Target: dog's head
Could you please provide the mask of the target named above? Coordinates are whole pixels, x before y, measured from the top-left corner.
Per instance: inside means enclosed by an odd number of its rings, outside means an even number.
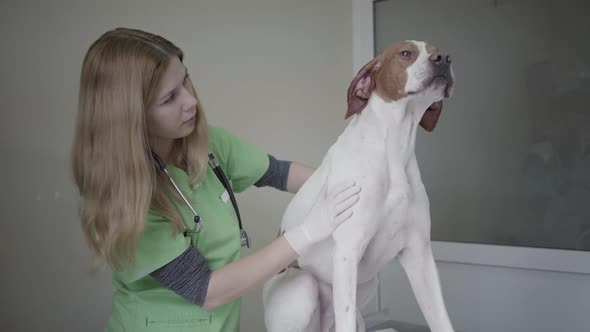
[[[392,45],[377,56],[377,60],[381,63],[380,67],[371,73],[371,80],[374,85],[374,92],[387,102],[396,101],[406,97],[429,98],[434,103],[423,115],[420,125],[428,131],[432,131],[436,126],[443,104],[436,102],[451,96],[453,92],[454,76],[452,68],[450,55],[427,43],[419,41],[404,41]]]

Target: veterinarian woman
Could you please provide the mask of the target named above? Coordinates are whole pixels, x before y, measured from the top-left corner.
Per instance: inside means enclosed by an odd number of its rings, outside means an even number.
[[[297,163],[278,160],[222,129],[208,125],[183,61],[183,52],[165,38],[142,31],[120,28],[105,33],[90,46],[82,64],[77,121],[72,153],[73,172],[82,200],[80,215],[85,236],[94,252],[112,267],[115,291],[107,331],[239,331],[240,296],[264,282],[297,258],[298,254],[315,242],[331,235],[335,228],[350,217],[359,198],[360,188],[351,183],[323,194],[300,227],[290,230],[257,252],[240,260],[240,243],[247,240],[234,208],[231,191],[240,192],[251,186],[269,186],[295,193],[314,170]],[[349,107],[365,107],[366,93],[348,92]],[[369,82],[366,77],[374,64],[368,64],[354,80]],[[209,164],[208,151],[216,158]]]

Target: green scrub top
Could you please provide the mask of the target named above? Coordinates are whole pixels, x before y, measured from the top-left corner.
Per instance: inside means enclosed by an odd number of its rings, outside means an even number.
[[[232,332],[239,331],[240,311],[240,298],[210,311],[192,303],[163,286],[149,275],[150,273],[170,262],[192,245],[203,255],[210,269],[215,270],[239,259],[241,246],[238,221],[230,200],[224,199],[225,188],[209,166],[206,175],[194,191],[189,188],[187,175],[183,170],[169,166],[169,172],[182,191],[202,218],[203,228],[199,234],[175,234],[169,221],[150,210],[145,228],[136,245],[136,259],[135,264],[113,272],[113,284],[115,288],[112,305],[112,310],[106,331],[225,331]],[[211,126],[209,130],[211,150],[220,164],[236,193],[242,192],[261,178],[269,167],[268,155],[255,146],[245,142],[223,129]],[[180,211],[187,229],[194,229],[193,214],[183,202],[174,202],[175,207]]]

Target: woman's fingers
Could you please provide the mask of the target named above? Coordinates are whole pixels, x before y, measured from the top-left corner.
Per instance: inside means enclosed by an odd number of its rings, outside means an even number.
[[[334,199],[335,202],[340,202],[341,200],[342,199],[338,200],[338,197],[344,192],[345,192],[352,187],[355,186],[355,181],[350,179],[348,179],[341,182],[335,184],[334,187],[329,190],[329,192],[328,196],[333,199]]]
[[[353,216],[353,211],[351,210],[347,210],[347,211],[335,217],[334,220],[335,226],[338,226],[349,219]]]
[[[343,201],[339,203],[335,206],[335,215],[338,216],[352,207],[359,201],[360,197],[357,192]]]
[[[338,191],[340,192],[336,192],[335,191],[336,195],[334,198],[334,204],[338,204],[346,200],[352,196],[357,194],[360,192],[361,188],[353,182],[353,183],[342,190]]]

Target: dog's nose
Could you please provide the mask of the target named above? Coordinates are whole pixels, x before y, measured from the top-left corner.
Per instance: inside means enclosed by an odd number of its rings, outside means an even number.
[[[440,52],[434,52],[430,57],[431,62],[436,65],[439,66],[447,66],[451,64],[451,56],[448,54]]]

